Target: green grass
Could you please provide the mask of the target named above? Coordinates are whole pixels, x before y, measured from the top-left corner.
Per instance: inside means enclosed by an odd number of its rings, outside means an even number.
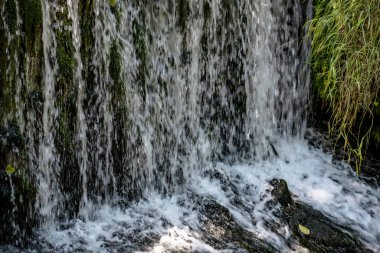
[[[309,35],[312,41],[311,65],[312,69],[314,86],[322,100],[329,105],[331,116],[329,124],[330,134],[336,134],[339,140],[343,140],[348,156],[348,160],[354,160],[359,174],[363,158],[363,154],[373,127],[373,115],[379,94],[380,74],[380,0],[316,0],[314,4],[314,17],[309,23]]]

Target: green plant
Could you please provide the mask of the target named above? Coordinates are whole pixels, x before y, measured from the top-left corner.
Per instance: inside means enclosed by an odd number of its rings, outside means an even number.
[[[380,146],[380,129],[378,128],[372,131],[372,137],[374,141],[377,148],[379,148]]]
[[[357,173],[359,173],[363,157],[363,152],[371,132],[373,121],[373,113],[379,92],[380,72],[380,1],[376,0],[361,1],[357,0],[317,0],[314,4],[314,17],[309,23],[309,35],[312,41],[311,63],[314,85],[320,97],[329,104],[331,111],[331,118],[329,124],[330,134],[337,134],[337,138],[344,141],[344,147],[348,152],[348,160],[354,158],[356,165]]]
[[[109,0],[109,4],[111,7],[115,7],[117,3],[117,0]]]

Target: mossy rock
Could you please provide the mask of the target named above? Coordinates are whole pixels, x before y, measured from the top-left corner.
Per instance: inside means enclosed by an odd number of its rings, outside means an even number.
[[[2,205],[2,211],[0,214],[0,243],[9,243],[17,239],[21,244],[31,233],[36,224],[36,219],[34,209],[35,200],[36,200],[37,189],[33,183],[24,175],[20,173],[21,170],[10,175],[0,169],[0,202]],[[14,230],[16,226],[18,229]]]
[[[27,51],[31,53],[35,53],[34,50],[35,42],[39,40],[36,38],[41,36],[42,28],[42,8],[40,0],[25,0],[19,1],[20,9],[20,14],[22,18],[23,22],[23,30],[25,33]]]
[[[20,129],[16,123],[12,122],[8,123],[6,127],[2,128],[0,128],[0,161],[6,157],[9,153],[14,152],[19,152],[20,149],[23,148],[24,144],[25,141],[23,136],[20,131]]]
[[[16,5],[15,0],[7,0],[9,1],[5,1],[5,19],[10,33],[14,34],[17,28],[17,20]]]
[[[276,202],[278,202],[283,206],[285,207],[293,203],[286,181],[282,179],[278,180],[275,179],[270,182],[270,184],[275,187],[274,188],[272,192],[273,197],[274,197]]]
[[[357,238],[353,231],[351,231],[339,225],[320,212],[313,209],[308,205],[304,203],[291,200],[289,201],[290,192],[287,188],[286,180],[272,180],[271,183],[273,187],[272,193],[274,200],[282,206],[280,218],[282,218],[289,226],[291,230],[292,236],[289,240],[297,239],[301,244],[303,246],[314,252],[320,253],[329,252],[333,253],[352,252],[372,252],[364,247],[364,246]]]
[[[223,250],[229,247],[233,247],[235,252],[242,252],[246,251],[250,253],[256,252],[265,253],[277,252],[277,250],[263,240],[258,238],[251,232],[242,228],[234,218],[227,208],[213,200],[194,195],[188,198],[196,202],[200,209],[200,213],[204,215],[201,228],[203,236],[202,240],[216,249]],[[215,231],[219,231],[216,234]]]
[[[118,1],[119,0],[108,0],[109,4],[111,7],[115,7]]]

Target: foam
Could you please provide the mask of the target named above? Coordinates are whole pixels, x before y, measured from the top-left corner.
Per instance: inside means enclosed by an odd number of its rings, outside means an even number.
[[[188,193],[195,193],[204,197],[212,199],[227,207],[239,224],[284,252],[308,252],[303,248],[296,245],[290,249],[285,243],[285,239],[290,237],[289,227],[284,227],[275,232],[268,229],[265,225],[265,221],[278,222],[273,214],[275,210],[268,210],[265,203],[271,199],[269,192],[271,188],[268,182],[274,178],[282,178],[286,180],[290,189],[298,198],[330,217],[335,221],[354,230],[365,244],[375,251],[380,251],[380,199],[379,189],[368,185],[356,177],[346,164],[342,163],[333,164],[331,155],[317,149],[310,147],[303,141],[293,141],[285,143],[279,143],[278,147],[279,158],[248,164],[227,165],[222,163],[210,163],[201,171],[192,173],[192,180],[188,182],[183,193],[168,197],[163,197],[157,194],[146,195],[143,200],[133,204],[125,210],[108,206],[99,207],[93,214],[93,219],[86,222],[78,220],[68,229],[61,230],[40,231],[39,235],[61,252],[69,252],[75,249],[83,249],[93,252],[107,252],[107,245],[115,244],[127,246],[133,251],[137,238],[148,239],[153,237],[152,246],[146,249],[136,249],[136,252],[169,252],[175,250],[182,250],[206,252],[234,252],[229,249],[219,251],[203,241],[200,231],[200,223],[198,214],[190,210],[195,210],[194,203],[187,199]],[[219,176],[209,176],[214,174]]]

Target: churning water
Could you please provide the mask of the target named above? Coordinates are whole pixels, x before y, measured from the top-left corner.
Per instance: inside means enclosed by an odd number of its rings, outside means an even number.
[[[272,187],[267,183],[274,178],[284,178],[288,183],[291,190],[303,201],[310,204],[344,226],[352,228],[376,253],[379,249],[380,219],[378,209],[380,202],[379,191],[363,183],[343,164],[333,164],[331,155],[310,147],[304,141],[293,141],[278,144],[279,158],[269,161],[256,162],[252,164],[226,165],[225,163],[209,163],[202,172],[194,172],[191,181],[187,183],[183,193],[165,197],[153,192],[146,194],[142,200],[123,209],[115,208],[108,205],[99,206],[89,221],[75,220],[68,229],[60,229],[52,228],[40,231],[38,240],[44,241],[53,252],[133,252],[240,252],[232,245],[226,245],[221,249],[214,248],[207,239],[207,234],[202,230],[204,215],[200,210],[199,203],[191,197],[193,194],[216,201],[228,209],[240,225],[276,247],[279,252],[309,252],[298,245],[287,245],[285,241],[290,236],[289,227],[283,225],[276,231],[270,230],[266,224],[282,224],[272,213],[276,210],[269,210],[265,205],[272,197],[267,193]],[[212,233],[219,233],[211,228]]]
[[[21,106],[20,90],[16,92],[18,108],[18,122],[27,138],[29,150],[29,169],[38,186],[37,211],[42,222],[30,252],[227,252],[238,252],[233,244],[218,250],[203,238],[202,216],[194,196],[211,199],[226,207],[241,226],[283,251],[307,251],[296,245],[288,245],[284,242],[289,236],[289,228],[285,227],[275,232],[266,227],[266,222],[279,223],[265,204],[270,199],[268,182],[274,178],[284,178],[293,192],[301,199],[340,223],[355,230],[372,249],[380,251],[380,232],[379,191],[357,179],[343,163],[333,164],[331,155],[309,146],[304,139],[309,91],[309,74],[305,64],[308,56],[308,41],[302,41],[304,20],[311,15],[311,2],[252,0],[231,1],[225,0],[94,1],[85,9],[79,0],[57,1],[41,0],[42,8],[43,80],[41,89],[43,106],[39,114]],[[59,54],[62,34],[69,34],[71,52],[66,52],[73,61],[71,82],[73,87],[60,87],[63,67]],[[75,107],[63,122],[61,117],[69,105],[59,102],[67,89]],[[26,82],[23,74],[16,72],[12,78],[20,77],[15,86]],[[74,134],[67,136],[61,132],[64,123]],[[8,46],[17,39],[9,31]],[[74,215],[66,209],[72,202],[75,207]],[[6,24],[3,6],[1,23]],[[90,49],[86,48],[85,41],[92,41]],[[84,23],[89,24],[90,31],[85,31]],[[70,138],[63,144],[58,141],[63,138]],[[67,157],[71,148],[74,158]],[[71,170],[66,169],[69,160]]]

